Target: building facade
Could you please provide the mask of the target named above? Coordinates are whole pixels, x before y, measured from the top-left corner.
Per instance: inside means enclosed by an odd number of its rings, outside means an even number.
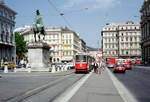
[[[142,51],[142,59],[144,62],[148,62],[150,65],[150,0],[145,0],[142,6],[140,11],[141,13],[141,27],[142,39],[141,43]]]
[[[0,60],[4,59],[6,56],[8,59],[8,61],[14,61],[15,59],[16,54],[14,53],[16,53],[15,50],[16,52],[15,47],[15,41],[14,39],[15,37],[13,33],[14,28],[15,24],[15,18],[16,12],[6,6],[5,4],[1,3],[0,6]]]
[[[44,30],[46,30],[46,33],[44,42],[46,42],[51,48],[50,53],[51,61],[52,63],[59,62],[73,62],[75,61],[75,57],[76,53],[80,51],[81,47],[80,49],[80,39],[78,34],[77,34],[73,31],[65,27],[66,28],[58,28],[52,27],[48,27]],[[23,37],[24,35],[24,40],[28,42],[34,42],[34,34],[32,30],[30,29],[27,30],[23,32],[22,33]]]
[[[137,59],[141,58],[141,47],[140,45],[141,41],[141,37],[140,24],[139,23],[129,22],[125,22],[127,23],[119,24],[108,24],[105,26],[103,28],[101,32],[102,40],[102,51],[105,58],[132,58]]]
[[[82,39],[80,37],[80,51],[83,52],[87,52],[86,42]]]
[[[88,46],[87,47],[87,53],[91,56],[97,60],[95,61],[99,61],[99,55],[102,54],[102,49],[100,48],[96,48]]]

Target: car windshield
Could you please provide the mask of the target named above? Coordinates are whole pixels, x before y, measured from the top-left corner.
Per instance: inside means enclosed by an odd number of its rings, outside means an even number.
[[[123,65],[118,65],[115,67],[123,67]]]
[[[63,63],[54,63],[57,65],[63,65]]]
[[[87,57],[84,55],[76,55],[76,62],[86,62]]]

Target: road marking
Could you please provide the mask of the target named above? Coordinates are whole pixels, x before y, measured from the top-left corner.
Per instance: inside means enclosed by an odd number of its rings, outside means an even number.
[[[118,79],[112,74],[108,68],[106,68],[108,72],[108,73],[110,76],[111,80],[112,80],[114,85],[118,91],[124,102],[138,102],[133,96],[130,92]]]
[[[85,76],[76,83],[74,84],[63,93],[52,102],[68,102],[71,98],[79,89],[91,75],[93,73],[91,72]]]

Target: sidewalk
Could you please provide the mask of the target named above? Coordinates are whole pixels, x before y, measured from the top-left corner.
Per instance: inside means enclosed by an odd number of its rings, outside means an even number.
[[[103,70],[101,75],[100,75],[93,72],[92,74],[86,81],[79,89],[75,94],[69,101],[70,102],[124,102],[114,85],[109,75],[107,70],[105,68],[104,72]]]

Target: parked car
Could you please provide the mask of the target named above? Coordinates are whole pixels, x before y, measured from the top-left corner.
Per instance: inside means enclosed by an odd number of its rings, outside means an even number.
[[[136,61],[136,65],[140,65],[141,63],[141,61]]]
[[[61,68],[65,66],[65,64],[60,62],[61,63],[52,63],[52,65],[56,65],[54,66]]]
[[[114,68],[116,66],[112,63],[110,63],[106,65],[108,66],[106,67],[110,68]]]
[[[118,65],[115,67],[114,68],[113,72],[121,72],[125,73],[126,69],[124,66],[125,65]]]
[[[124,66],[126,69],[130,69],[131,70],[132,69],[132,65],[130,64],[124,64]]]
[[[74,63],[72,62],[68,62],[70,63],[66,63],[66,66],[72,69],[76,68],[75,67]]]

